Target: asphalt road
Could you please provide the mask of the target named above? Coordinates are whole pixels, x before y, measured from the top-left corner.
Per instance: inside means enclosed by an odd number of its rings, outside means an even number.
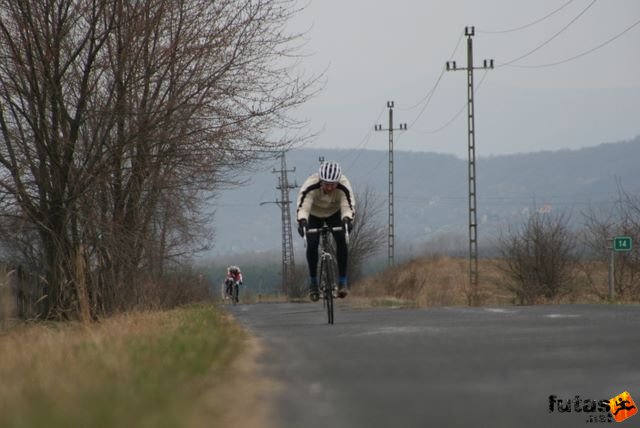
[[[267,346],[261,364],[265,374],[284,385],[272,400],[277,418],[273,425],[284,428],[347,427],[385,428],[466,427],[539,427],[640,426],[640,412],[621,423],[608,422],[608,411],[598,411],[598,401],[611,399],[626,390],[640,406],[640,305],[567,305],[512,307],[397,309],[352,309],[345,305],[337,306],[335,325],[328,325],[320,303],[272,303],[228,307],[231,313]],[[559,407],[572,409],[560,413]]]

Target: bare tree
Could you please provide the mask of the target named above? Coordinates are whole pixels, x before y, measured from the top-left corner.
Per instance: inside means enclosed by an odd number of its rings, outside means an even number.
[[[585,228],[582,234],[582,240],[585,246],[587,253],[581,263],[581,268],[591,292],[602,300],[608,300],[609,296],[607,275],[602,274],[608,272],[612,249],[611,239],[616,236],[630,236],[636,243],[640,236],[640,199],[636,196],[625,193],[621,188],[617,202],[611,204],[611,209],[597,211],[591,208],[583,214],[585,221]],[[614,258],[614,291],[617,298],[625,300],[640,300],[640,253],[637,251],[617,252]]]
[[[351,282],[354,283],[362,276],[362,269],[365,261],[383,249],[385,245],[386,230],[380,224],[380,216],[383,206],[383,202],[377,198],[371,187],[367,187],[360,192],[356,192],[357,210],[354,228],[350,237],[348,267]]]
[[[93,72],[112,23],[105,4],[84,10],[82,4],[71,2],[54,5],[46,2],[24,1],[2,1],[0,19],[0,49],[3,59],[0,69],[0,128],[2,139],[0,161],[3,171],[0,187],[6,196],[7,206],[16,207],[21,216],[37,231],[40,251],[38,267],[46,279],[47,312],[50,316],[63,317],[74,311],[78,313],[79,291],[74,265],[81,244],[77,228],[77,204],[83,192],[93,180],[92,166],[102,157],[101,146],[93,140],[84,138],[83,129],[90,95],[96,85],[97,77]],[[87,20],[78,19],[83,13],[89,15]],[[95,19],[97,15],[106,15],[106,19]]]
[[[203,223],[200,211],[204,196],[233,181],[234,173],[270,151],[289,146],[301,137],[301,123],[291,119],[287,112],[313,95],[318,80],[297,75],[294,71],[297,34],[287,34],[285,24],[296,11],[291,0],[151,0],[139,3],[116,0],[64,0],[54,3],[35,0],[0,0],[0,142],[0,215],[6,215],[4,225],[17,218],[38,235],[35,266],[46,282],[47,317],[73,317],[90,312],[109,312],[145,299],[143,291],[136,289],[141,279],[162,275],[165,263],[197,245]],[[20,243],[20,231],[14,230],[12,242]]]
[[[575,237],[568,227],[569,217],[566,213],[554,214],[535,211],[528,218],[524,224],[515,230],[510,230],[499,237],[498,243],[502,257],[500,268],[510,280],[506,286],[509,291],[513,293],[519,304],[532,304],[538,302],[541,298],[552,299],[570,291],[573,265],[576,259],[573,252],[575,247]]]

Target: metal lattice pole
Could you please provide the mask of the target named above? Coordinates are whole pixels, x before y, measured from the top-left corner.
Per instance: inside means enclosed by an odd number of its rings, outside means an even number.
[[[298,186],[289,184],[287,172],[295,172],[295,167],[291,170],[287,170],[285,154],[283,151],[281,158],[280,183],[278,188],[281,192],[281,198],[282,202],[281,206],[282,216],[282,273],[284,285],[284,293],[288,294],[292,279],[295,264],[294,259],[290,206],[291,202],[289,198],[289,190]]]
[[[476,169],[475,136],[474,92],[473,69],[482,69],[493,68],[493,60],[484,60],[483,67],[473,67],[473,49],[472,38],[474,35],[474,27],[465,27],[465,36],[467,36],[467,67],[458,69],[455,62],[446,62],[446,70],[467,70],[467,100],[468,114],[467,118],[468,128],[468,185],[469,207],[469,280],[471,293],[469,299],[471,304],[479,304],[478,276],[478,248],[477,219],[476,190]]]
[[[271,203],[277,204],[281,210],[282,234],[282,264],[281,269],[282,281],[281,290],[283,294],[289,295],[290,287],[294,279],[294,269],[295,265],[293,247],[291,219],[290,209],[291,201],[289,197],[289,190],[296,188],[298,184],[289,184],[287,172],[295,172],[295,168],[288,170],[286,164],[285,152],[283,151],[281,155],[281,167],[278,171],[274,168],[272,172],[279,174],[277,188],[281,193],[281,198],[274,201],[261,202],[260,205]]]
[[[398,128],[393,128],[393,113],[394,101],[388,101],[387,106],[389,110],[389,123],[388,128],[382,128],[382,125],[374,125],[374,130],[379,131],[389,131],[389,160],[388,173],[389,183],[388,204],[389,208],[388,215],[388,266],[394,266],[394,211],[394,159],[393,155],[394,149],[394,143],[393,136],[394,130],[407,130],[407,125],[404,123],[400,124]]]

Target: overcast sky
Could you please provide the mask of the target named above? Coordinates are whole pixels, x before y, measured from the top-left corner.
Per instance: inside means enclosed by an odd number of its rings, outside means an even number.
[[[455,60],[459,68],[467,65],[465,26],[474,26],[474,66],[481,66],[484,59],[494,59],[495,69],[474,71],[476,156],[485,156],[545,150],[572,149],[631,139],[640,133],[640,0],[401,0],[387,1],[355,0],[311,0],[291,24],[292,31],[307,30],[304,51],[309,54],[300,65],[305,72],[314,74],[326,69],[324,91],[295,113],[310,120],[311,129],[321,132],[309,147],[340,147],[388,150],[388,132],[373,132],[374,124],[389,125],[387,101],[394,100],[394,127],[406,122],[410,130],[394,133],[395,149],[448,153],[467,158],[467,75],[466,71],[444,72],[446,61]]]

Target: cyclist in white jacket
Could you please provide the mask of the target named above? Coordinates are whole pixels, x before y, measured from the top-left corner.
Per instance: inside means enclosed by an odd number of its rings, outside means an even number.
[[[330,227],[344,226],[351,231],[355,214],[355,201],[351,185],[347,177],[342,174],[340,166],[337,162],[330,161],[321,163],[318,173],[313,174],[305,180],[299,191],[297,202],[298,233],[303,237],[305,228],[320,228],[325,223]],[[319,234],[308,234],[306,255],[310,277],[310,299],[316,302],[319,298],[317,271]],[[339,232],[332,232],[336,243],[336,256],[339,270],[338,297],[343,298],[347,296],[347,271],[348,249],[344,234]]]

